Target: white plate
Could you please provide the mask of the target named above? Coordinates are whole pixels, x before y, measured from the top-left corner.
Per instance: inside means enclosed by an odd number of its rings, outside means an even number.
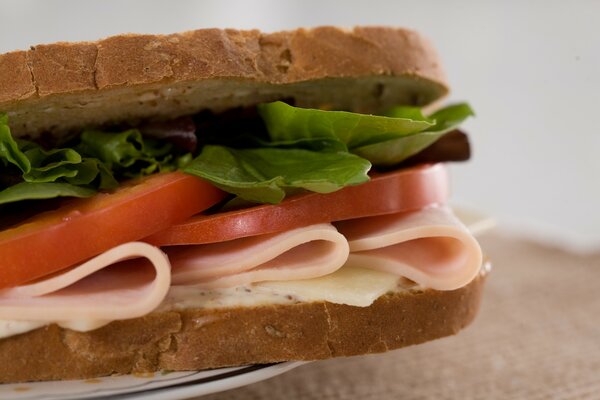
[[[116,399],[175,400],[215,393],[243,386],[270,378],[288,371],[305,362],[287,362],[275,364],[258,365],[202,371],[175,372],[169,373],[152,373],[145,375],[134,375],[103,377],[98,379],[11,384],[0,385],[0,399],[7,400],[38,400],[103,399],[109,398]]]
[[[496,227],[496,220],[489,216],[470,209],[459,207],[453,206],[452,209],[455,215],[458,217],[474,236],[478,236]]]

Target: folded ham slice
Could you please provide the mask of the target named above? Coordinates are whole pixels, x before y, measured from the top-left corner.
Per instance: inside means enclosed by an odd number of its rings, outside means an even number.
[[[393,273],[410,279],[425,287],[441,290],[454,290],[467,284],[477,275],[482,263],[482,255],[480,246],[468,230],[454,215],[447,206],[428,208],[415,212],[365,218],[335,223],[336,227],[348,240],[351,252],[345,266],[371,268],[381,271]]]
[[[477,275],[483,259],[478,243],[447,207],[432,207],[415,212],[365,218],[336,223],[339,231],[331,224],[319,224],[296,229],[284,233],[255,236],[211,244],[173,247],[166,250],[171,260],[160,249],[145,243],[134,242],[121,245],[67,271],[34,283],[0,291],[0,337],[24,332],[52,322],[76,330],[87,331],[116,320],[140,317],[156,309],[166,297],[171,284],[197,289],[236,287],[262,281],[259,287],[269,288],[269,280],[275,289],[296,293],[298,298],[318,299],[321,292],[334,292],[332,288],[349,284],[336,278],[347,275],[353,277],[364,267],[408,278],[425,287],[441,290],[451,290],[465,285]],[[349,301],[323,293],[324,299],[362,306],[378,296]],[[384,284],[375,285],[382,290],[391,290],[398,282],[381,273]],[[316,285],[304,285],[299,281],[317,277]]]
[[[85,325],[85,321],[93,321],[94,326],[103,325],[102,321],[120,320],[143,316],[155,309],[165,297],[170,287],[170,264],[166,255],[159,249],[146,243],[130,242],[113,248],[92,259],[69,270],[37,282],[0,291],[0,317],[5,320],[70,321]]]
[[[317,224],[277,234],[269,234],[237,239],[220,243],[174,247],[166,250],[173,266],[172,279],[174,285],[197,285],[203,288],[231,287],[261,281],[290,280],[313,278],[329,274],[340,268],[347,260],[349,249],[346,239],[330,224]]]

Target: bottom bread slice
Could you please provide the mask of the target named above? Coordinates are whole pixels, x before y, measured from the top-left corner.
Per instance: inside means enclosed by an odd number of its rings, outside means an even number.
[[[142,318],[113,322],[106,326],[89,332],[78,332],[52,325],[29,332],[0,340],[0,383],[48,380],[79,379],[118,374],[149,372],[163,370],[197,370],[248,364],[267,363],[294,360],[313,360],[382,352],[407,346],[454,334],[471,322],[478,311],[485,276],[482,274],[465,287],[452,291],[417,289],[389,293],[380,297],[370,307],[357,307],[324,302],[218,309],[188,309],[180,311],[154,313]]]

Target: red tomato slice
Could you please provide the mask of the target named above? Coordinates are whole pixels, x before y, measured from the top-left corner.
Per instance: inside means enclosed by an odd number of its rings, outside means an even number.
[[[445,203],[448,197],[448,179],[446,169],[442,164],[420,166],[375,176],[365,184],[347,187],[335,192],[327,194],[309,193],[289,198],[277,205],[262,205],[244,209],[210,215],[200,215],[146,238],[146,242],[159,246],[212,243],[262,234],[279,232],[313,224],[408,211],[420,209],[429,205]]]
[[[226,194],[205,181],[193,176],[178,172],[155,175],[126,183],[112,193],[100,193],[90,198],[73,200],[55,210],[40,214],[13,228],[0,232],[0,288],[16,286],[74,265],[122,243],[138,240],[182,221],[222,200]]]

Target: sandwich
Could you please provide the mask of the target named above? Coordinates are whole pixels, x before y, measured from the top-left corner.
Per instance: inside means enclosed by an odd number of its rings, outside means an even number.
[[[95,42],[50,44],[0,55],[0,382],[76,379],[141,372],[194,370],[377,353],[454,334],[471,322],[477,313],[486,270],[479,244],[447,205],[449,188],[445,163],[469,159],[469,143],[459,124],[474,113],[466,103],[423,111],[449,92],[438,58],[428,41],[415,32],[397,28],[359,27],[350,30],[322,27],[266,34],[256,31],[207,29],[169,35],[120,35]]]

